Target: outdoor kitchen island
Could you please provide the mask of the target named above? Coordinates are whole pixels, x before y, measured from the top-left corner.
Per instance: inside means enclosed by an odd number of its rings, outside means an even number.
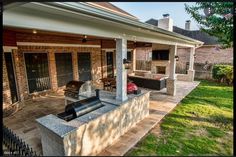
[[[103,106],[97,109],[69,121],[66,121],[60,118],[56,115],[51,114],[37,119],[38,125],[40,131],[43,153],[43,155],[50,156],[61,156],[96,155],[100,152],[105,148],[110,145],[137,123],[149,115],[149,91],[142,90],[140,94],[128,94],[128,100],[124,101],[120,101],[116,100],[116,93],[100,90],[99,94],[99,98]],[[96,95],[93,93],[88,93],[80,93],[81,97],[87,98]]]

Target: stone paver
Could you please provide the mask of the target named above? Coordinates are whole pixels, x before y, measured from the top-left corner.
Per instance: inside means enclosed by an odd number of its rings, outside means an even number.
[[[167,114],[190,92],[200,83],[198,82],[189,82],[177,81],[177,89],[176,96],[170,96],[166,94],[166,89],[159,91],[152,90],[150,97],[150,113],[148,117],[141,121],[122,136],[110,146],[108,147],[99,154],[99,156],[122,156],[138,143],[137,142],[149,132],[152,128],[158,124],[163,117]],[[39,131],[36,125],[35,119],[50,114],[56,114],[64,111],[64,97],[63,93],[57,93],[39,97],[32,100],[26,101],[21,109],[11,116],[7,117],[3,119],[4,124],[11,129],[21,138],[35,150],[40,154],[42,154],[42,148]]]

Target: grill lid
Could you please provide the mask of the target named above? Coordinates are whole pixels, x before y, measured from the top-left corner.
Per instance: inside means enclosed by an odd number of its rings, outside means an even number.
[[[66,84],[66,88],[65,91],[79,92],[80,88],[85,82],[83,81],[78,81],[72,80],[74,81],[71,81]]]

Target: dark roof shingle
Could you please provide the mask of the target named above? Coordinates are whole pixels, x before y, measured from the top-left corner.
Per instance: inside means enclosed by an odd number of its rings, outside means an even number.
[[[204,42],[204,45],[214,45],[219,44],[219,43],[216,37],[212,36],[211,36],[208,34],[202,31],[198,30],[187,30],[180,28],[176,26],[173,26],[173,32],[189,37],[200,41]],[[152,18],[149,20],[145,22],[151,24],[153,24],[151,25],[158,26],[158,20]]]

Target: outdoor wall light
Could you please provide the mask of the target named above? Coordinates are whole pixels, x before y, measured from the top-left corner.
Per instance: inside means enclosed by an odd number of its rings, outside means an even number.
[[[123,60],[123,64],[125,65],[125,69],[130,69],[130,67],[131,61],[130,61],[125,58]]]
[[[179,56],[176,55],[175,57],[176,61],[179,61]]]
[[[194,54],[193,57],[196,58],[196,54]]]

